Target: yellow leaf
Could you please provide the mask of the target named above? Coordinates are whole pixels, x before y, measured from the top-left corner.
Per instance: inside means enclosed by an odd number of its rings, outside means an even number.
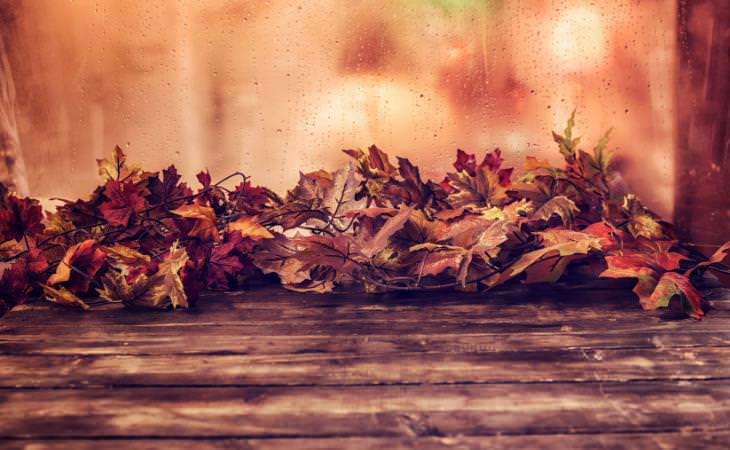
[[[267,229],[258,223],[256,217],[250,216],[244,216],[228,224],[227,230],[229,233],[236,232],[240,232],[243,237],[248,237],[256,241],[263,239],[270,239],[274,237]]]
[[[65,306],[73,307],[87,310],[90,308],[88,304],[71,292],[64,288],[54,288],[47,285],[42,285],[43,290],[47,300]]]
[[[131,265],[142,263],[148,263],[151,259],[149,255],[144,254],[127,246],[116,243],[114,245],[101,247],[107,254],[110,264],[116,267]]]
[[[5,258],[17,255],[18,254],[26,249],[25,244],[20,242],[13,239],[11,239],[0,244],[0,257]]]
[[[632,216],[628,225],[628,229],[631,234],[636,237],[644,237],[648,239],[660,239],[663,235],[663,231],[661,226],[654,218],[647,214],[637,214]]]
[[[99,175],[105,180],[119,180],[128,178],[140,172],[140,168],[136,167],[128,167],[126,164],[126,156],[123,151],[119,146],[116,146],[112,154],[111,161],[105,158],[103,159],[97,159],[97,163],[99,170]]]
[[[193,227],[189,232],[189,236],[196,237],[205,240],[219,241],[220,237],[216,225],[216,219],[215,214],[212,208],[203,206],[196,204],[188,204],[170,212],[179,216],[190,219],[195,220]]]
[[[183,268],[188,260],[188,256],[184,247],[179,247],[177,241],[172,244],[168,254],[159,265],[159,269],[155,276],[162,276],[161,289],[165,294],[169,296],[171,304],[173,308],[179,307],[188,308],[188,303],[180,274],[181,269]]]
[[[100,296],[109,301],[122,302],[126,305],[158,309],[164,309],[170,306],[174,308],[185,308],[189,307],[180,273],[188,259],[186,251],[175,242],[171,247],[168,254],[159,265],[159,271],[149,277],[143,274],[137,277],[134,282],[130,285],[122,274],[114,271],[108,272],[102,280],[103,289],[96,290]]]

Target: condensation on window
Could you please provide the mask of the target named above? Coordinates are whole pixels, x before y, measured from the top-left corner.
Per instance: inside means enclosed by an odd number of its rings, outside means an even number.
[[[347,160],[340,150],[377,144],[386,151],[411,158],[429,176],[440,176],[450,165],[457,147],[476,153],[500,147],[511,164],[519,168],[527,154],[557,162],[559,158],[550,131],[562,129],[572,110],[577,108],[577,129],[588,149],[610,127],[625,182],[659,213],[670,216],[674,197],[675,107],[677,12],[676,1],[484,0],[303,1],[275,0],[142,1],[36,0],[6,2],[3,36],[9,49],[16,94],[15,116],[18,139],[27,174],[22,176],[34,196],[69,197],[85,194],[96,182],[95,159],[108,154],[117,143],[146,168],[155,169],[175,163],[190,180],[201,167],[220,175],[239,169],[251,175],[254,181],[282,192],[294,184],[300,171],[334,168]]]

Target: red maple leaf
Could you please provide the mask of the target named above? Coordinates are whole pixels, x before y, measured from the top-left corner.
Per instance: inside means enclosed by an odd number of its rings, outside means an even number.
[[[249,180],[240,183],[229,195],[229,200],[234,202],[237,210],[241,210],[250,215],[256,215],[266,206],[269,200],[266,190],[258,186],[252,186]]]
[[[162,171],[162,178],[158,175],[149,178],[148,184],[148,188],[150,192],[149,200],[150,204],[155,205],[165,204],[168,208],[173,209],[177,208],[183,204],[185,198],[192,195],[192,191],[185,182],[180,182],[181,176],[174,165],[172,165]]]
[[[253,249],[255,242],[251,239],[247,237],[243,237],[240,232],[235,232],[227,234],[223,243],[212,248],[205,273],[205,284],[209,289],[220,290],[228,289],[235,285],[236,279],[238,275],[244,275],[250,273],[253,267],[247,256]]]
[[[13,196],[8,196],[4,204],[0,210],[0,235],[5,239],[14,239],[18,241],[22,240],[23,236],[32,237],[44,231],[42,208],[37,200],[28,198],[20,198]]]
[[[102,203],[99,209],[103,216],[111,226],[128,226],[131,217],[138,212],[144,209],[145,205],[145,201],[136,185],[132,181],[122,182],[114,180],[110,180],[106,182],[104,194],[108,201]]]
[[[45,282],[45,271],[48,267],[48,263],[39,249],[33,248],[3,272],[0,282],[0,299],[4,305],[4,309],[8,309],[27,300],[28,294],[32,289],[33,283],[41,283]]]
[[[457,171],[465,171],[472,177],[476,175],[476,159],[474,154],[469,154],[460,149],[457,149],[457,158],[453,165]]]

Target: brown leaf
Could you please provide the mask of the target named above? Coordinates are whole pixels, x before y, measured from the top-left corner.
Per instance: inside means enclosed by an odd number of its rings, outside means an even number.
[[[123,302],[126,306],[135,307],[142,307],[155,309],[178,308],[185,308],[189,306],[180,273],[188,260],[187,251],[174,242],[168,252],[159,265],[158,271],[152,275],[140,274],[130,284],[123,274],[113,271],[108,272],[102,280],[102,289],[97,290],[98,294],[103,298],[109,301]]]
[[[271,239],[274,237],[268,229],[260,225],[256,217],[250,216],[242,216],[235,221],[228,224],[227,227],[227,233],[239,232],[244,237],[248,237],[255,241],[259,241],[263,239]]]
[[[196,204],[188,204],[172,211],[171,212],[181,217],[192,220],[194,224],[188,235],[196,238],[217,242],[221,239],[216,226],[216,218],[214,210],[212,208]]]
[[[47,285],[42,285],[46,300],[65,306],[77,308],[84,310],[90,309],[89,305],[77,296],[68,290],[62,287],[57,289]]]
[[[402,229],[405,224],[410,218],[413,211],[413,207],[401,207],[400,212],[387,220],[380,230],[375,235],[373,238],[363,244],[362,243],[361,252],[365,257],[371,257],[382,250],[387,246],[390,239],[395,233]]]
[[[536,210],[530,217],[531,220],[548,222],[553,216],[558,216],[566,227],[570,227],[576,214],[580,212],[580,211],[572,200],[562,195],[558,195],[550,199]]]

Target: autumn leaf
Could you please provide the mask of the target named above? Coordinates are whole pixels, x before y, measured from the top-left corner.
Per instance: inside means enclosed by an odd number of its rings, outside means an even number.
[[[97,243],[92,239],[88,239],[69,248],[60,262],[54,274],[51,275],[48,280],[48,285],[54,286],[61,284],[70,291],[78,294],[88,292],[91,281],[104,264],[106,253],[98,247]]]
[[[148,179],[149,199],[149,203],[153,205],[164,205],[169,209],[174,209],[180,207],[184,202],[186,198],[192,196],[192,191],[185,182],[180,182],[181,176],[174,165],[171,165],[162,171],[162,179],[156,174]]]
[[[250,181],[247,179],[235,187],[233,191],[229,193],[229,201],[233,203],[235,210],[244,212],[250,215],[256,215],[271,203],[271,197],[276,195],[269,190],[259,186],[253,186]]]
[[[573,138],[573,129],[575,125],[575,117],[576,111],[573,110],[562,135],[553,132],[553,139],[559,146],[560,153],[569,161],[573,159],[578,145],[579,145],[581,138],[579,137]]]
[[[701,262],[697,264],[693,267],[685,272],[685,275],[688,277],[695,271],[702,268],[711,266],[715,264],[721,263],[727,258],[730,253],[730,240],[721,246],[705,261]]]
[[[212,208],[196,204],[188,204],[172,211],[172,213],[189,220],[192,224],[192,227],[187,234],[192,237],[217,242],[221,239],[216,224],[216,215]]]
[[[538,208],[530,217],[531,220],[541,220],[547,222],[554,216],[560,218],[561,222],[567,227],[571,226],[575,216],[580,211],[572,200],[562,195],[559,195],[552,198]]]
[[[256,217],[248,216],[242,216],[227,225],[227,232],[230,233],[239,232],[243,237],[247,237],[255,241],[259,241],[263,239],[272,239],[274,236],[268,229],[260,225]]]
[[[116,146],[113,151],[111,160],[105,159],[97,159],[97,162],[99,174],[105,181],[111,181],[109,180],[119,181],[131,178],[139,173],[140,169],[136,167],[129,167],[126,163],[126,156],[120,146]]]
[[[73,293],[65,288],[61,287],[57,289],[47,285],[42,285],[43,291],[47,300],[60,305],[70,307],[78,308],[83,310],[87,310],[91,307],[85,302]]]
[[[11,195],[4,199],[4,204],[0,204],[0,239],[4,240],[13,239],[20,242],[24,236],[33,237],[43,232],[45,227],[42,222],[43,218],[43,211],[38,201],[30,198],[20,198]]]
[[[540,264],[550,260],[554,263],[562,258],[577,255],[586,255],[593,251],[600,250],[600,243],[598,239],[587,234],[563,229],[553,229],[540,234],[546,246],[539,249],[527,252],[522,255],[502,271],[494,274],[482,282],[489,287],[493,287],[503,283],[521,274],[535,264]],[[554,274],[550,271],[550,278],[559,277],[559,274]],[[537,274],[533,274],[531,281],[535,281]],[[556,266],[556,270],[565,268]]]
[[[610,255],[605,257],[608,268],[598,276],[605,278],[637,278],[637,283],[633,290],[637,295],[643,308],[648,310],[656,308],[656,301],[651,298],[659,280],[664,274],[677,269],[681,260],[685,259],[684,255],[672,252],[665,252],[654,254],[649,254],[637,252],[620,255]]]
[[[299,283],[309,279],[309,264],[297,258],[297,246],[295,242],[281,234],[276,234],[273,239],[265,240],[261,242],[252,257],[256,266],[266,274],[275,273],[279,276],[283,285],[291,285]]]
[[[402,229],[413,213],[413,208],[409,207],[403,207],[397,214],[389,218],[376,234],[373,238],[362,244],[361,253],[368,258],[373,256],[387,246],[390,238],[397,232]]]
[[[659,307],[668,307],[672,297],[678,296],[682,299],[685,312],[690,316],[696,319],[700,319],[704,314],[702,296],[691,283],[687,276],[674,272],[665,272],[659,280],[648,301],[643,306],[647,309],[653,310]]]
[[[413,266],[413,271],[416,276],[436,276],[447,270],[459,271],[470,253],[468,250],[462,247],[447,245],[441,245],[430,243],[426,243],[416,245],[411,247],[410,252],[419,253],[420,263]],[[464,280],[459,280],[463,284]],[[422,258],[420,254],[423,254]]]
[[[181,272],[188,260],[188,256],[184,248],[179,246],[178,242],[174,242],[160,263],[157,272],[151,275],[141,274],[131,283],[120,273],[113,271],[106,274],[101,281],[103,287],[97,291],[101,297],[109,301],[123,302],[126,306],[159,309],[174,308],[187,308],[189,304],[181,276]]]
[[[207,264],[204,275],[206,285],[209,289],[218,290],[225,290],[235,286],[238,277],[251,274],[253,268],[247,255],[251,253],[255,245],[255,241],[249,236],[244,236],[240,233],[228,233],[225,237],[224,242],[212,248]],[[269,238],[274,238],[271,234]]]
[[[114,180],[109,180],[106,184],[104,195],[108,200],[101,204],[99,208],[102,215],[111,226],[128,226],[131,217],[145,208],[145,201],[135,184],[131,181],[121,182]]]
[[[456,170],[460,172],[463,171],[467,173],[468,175],[473,177],[476,176],[476,159],[474,154],[468,154],[461,149],[457,149],[457,158],[453,165]]]
[[[33,248],[24,255],[16,259],[16,261],[4,270],[0,279],[0,298],[5,308],[11,308],[18,304],[24,303],[28,299],[28,295],[33,291],[36,283],[44,283],[48,276],[44,274],[48,267],[48,263],[43,253],[37,248]]]
[[[501,169],[503,161],[500,149],[496,149],[492,152],[486,154],[482,162],[474,168],[470,163],[475,157],[460,150],[457,154],[457,161],[453,164],[457,169],[463,167],[467,169],[454,173],[447,174],[447,181],[453,189],[448,198],[452,206],[457,207],[467,206],[474,207],[502,205],[508,200],[506,188],[510,185],[510,179],[513,169]]]

